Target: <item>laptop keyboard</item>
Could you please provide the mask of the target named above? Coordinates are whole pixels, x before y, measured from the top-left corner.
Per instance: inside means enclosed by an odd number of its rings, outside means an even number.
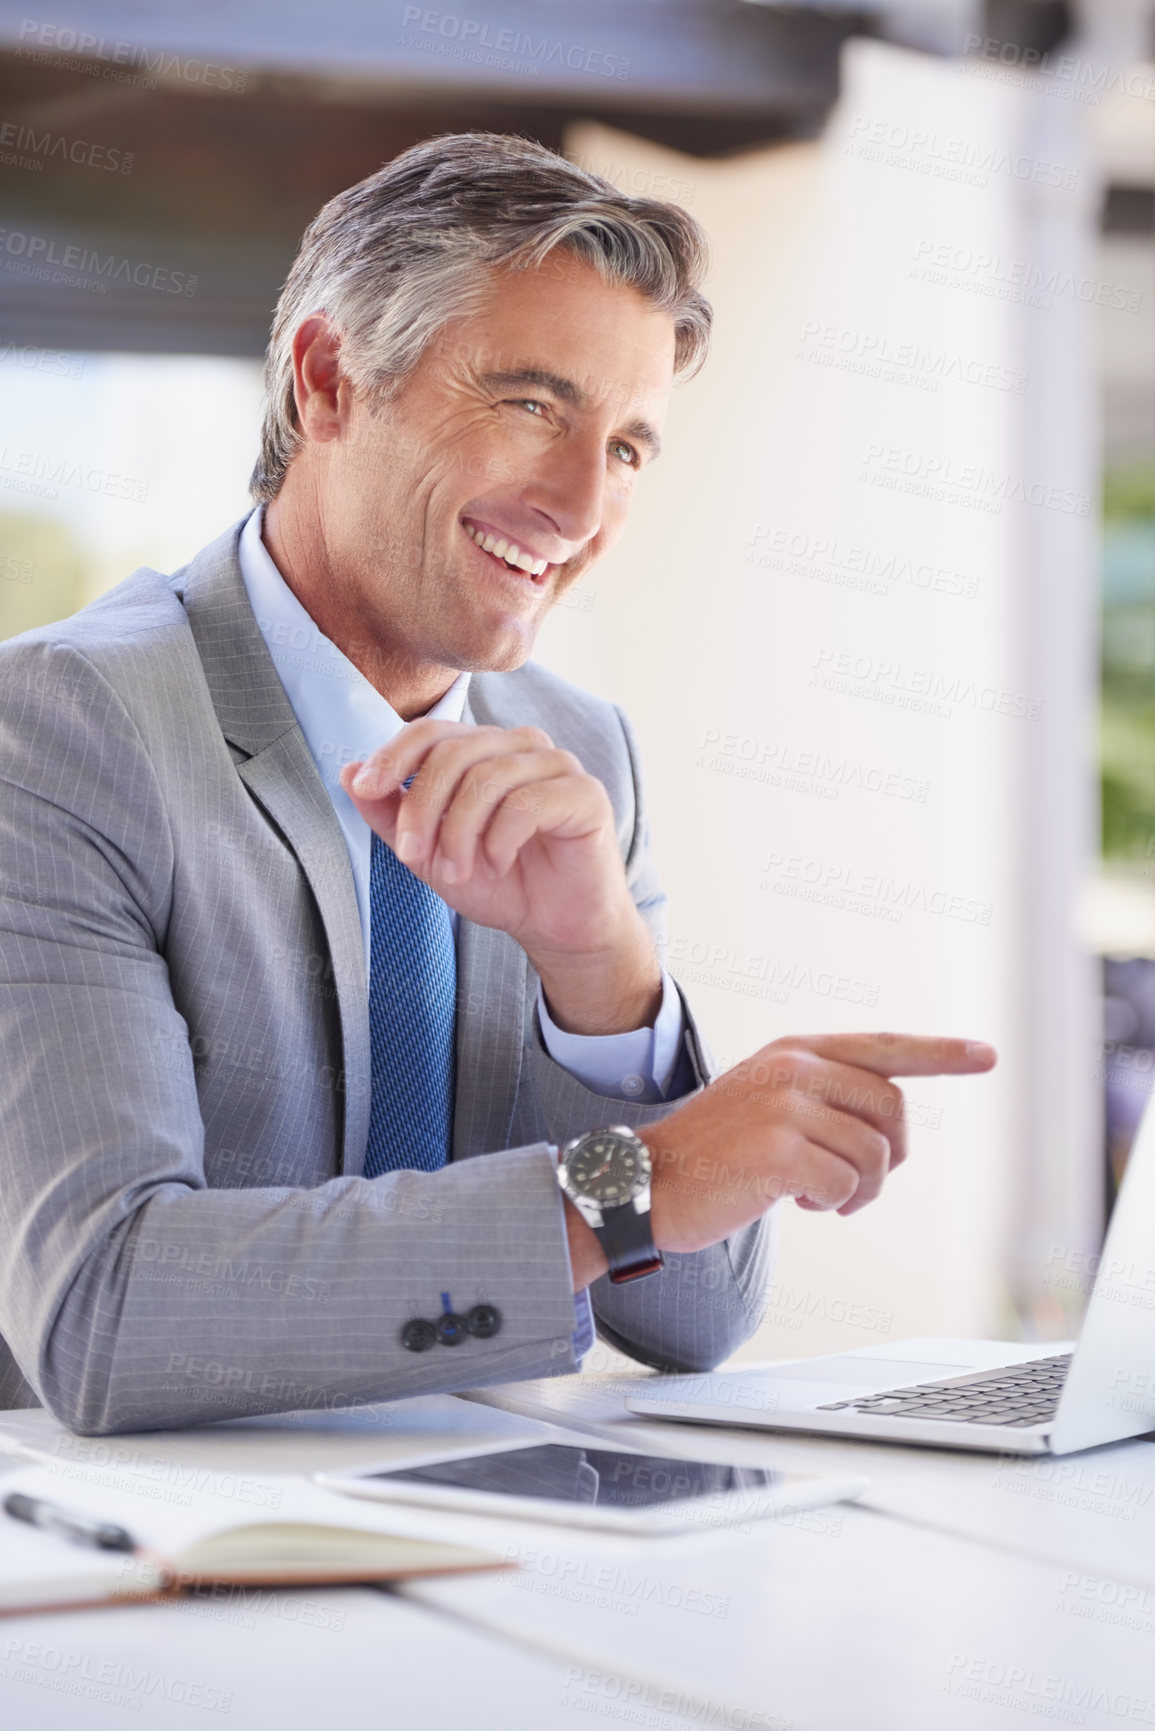
[[[828,1403],[817,1411],[846,1410],[889,1417],[911,1417],[1021,1427],[1036,1425],[1054,1417],[1071,1361],[1070,1352],[1014,1366],[880,1393],[857,1399]]]

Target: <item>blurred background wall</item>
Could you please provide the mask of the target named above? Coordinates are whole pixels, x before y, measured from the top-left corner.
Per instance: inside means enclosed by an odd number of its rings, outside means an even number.
[[[711,235],[717,338],[709,368],[675,393],[665,455],[646,480],[627,542],[568,596],[542,634],[540,659],[628,708],[640,731],[671,912],[669,964],[693,994],[724,1063],[785,1032],[886,1026],[974,1034],[998,1043],[1003,1061],[991,1079],[910,1086],[913,1158],[880,1205],[848,1221],[782,1211],[780,1279],[749,1357],[801,1353],[921,1331],[1058,1337],[1073,1325],[1155,1059],[1155,14],[1150,0],[1075,9],[1045,1],[776,8],[735,0],[626,0],[616,7],[539,2],[448,10],[166,5],[0,11],[0,634],[66,614],[143,562],[172,570],[244,509],[260,403],[259,362],[273,302],[301,230],[322,200],[423,135],[478,126],[534,135],[626,189],[685,203]]]

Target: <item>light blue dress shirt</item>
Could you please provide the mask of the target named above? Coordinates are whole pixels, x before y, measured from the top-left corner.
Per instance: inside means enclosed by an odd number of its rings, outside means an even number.
[[[246,522],[239,543],[240,570],[254,615],[341,825],[350,856],[364,940],[367,979],[370,967],[370,886],[371,830],[337,780],[345,763],[362,760],[401,731],[404,724],[394,709],[318,627],[287,585],[266,548],[261,535],[263,507],[256,508]],[[656,1101],[665,1098],[679,1060],[685,1026],[681,1003],[670,976],[663,971],[663,999],[653,1027],[604,1036],[580,1036],[559,1029],[551,1018],[539,983],[537,1006],[543,1039],[550,1056],[593,1092],[615,1099]],[[461,721],[470,675],[464,671],[427,715],[437,719]],[[455,936],[459,917],[452,913]]]

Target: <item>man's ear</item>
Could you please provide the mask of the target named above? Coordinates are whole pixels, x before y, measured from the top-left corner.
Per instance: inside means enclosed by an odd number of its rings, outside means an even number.
[[[340,366],[341,338],[324,313],[314,313],[304,320],[295,332],[292,348],[294,372],[294,398],[298,423],[304,438],[318,442],[328,442],[338,437],[347,404],[348,382]]]

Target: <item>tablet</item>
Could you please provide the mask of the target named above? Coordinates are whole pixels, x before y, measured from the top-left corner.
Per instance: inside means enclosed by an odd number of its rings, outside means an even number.
[[[682,1531],[705,1525],[730,1526],[767,1517],[783,1516],[859,1495],[868,1481],[860,1475],[816,1475],[781,1472],[766,1468],[730,1466],[622,1449],[550,1442],[359,1476],[319,1472],[317,1483],[359,1497],[574,1526],[653,1533]]]

